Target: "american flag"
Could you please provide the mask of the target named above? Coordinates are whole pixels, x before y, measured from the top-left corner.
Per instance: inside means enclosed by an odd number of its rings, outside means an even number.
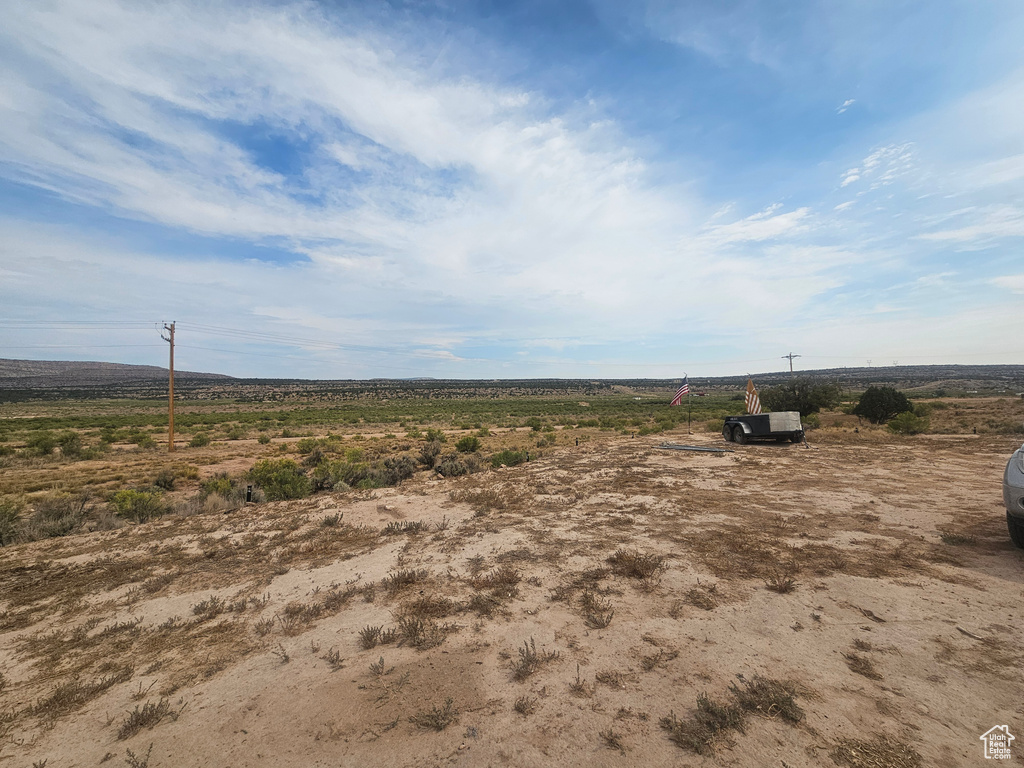
[[[680,405],[682,397],[689,394],[688,376],[684,376],[683,383],[677,391],[673,399],[670,404],[672,406]]]
[[[749,377],[746,389],[745,402],[747,412],[751,414],[759,414],[762,412],[758,393],[752,381]]]

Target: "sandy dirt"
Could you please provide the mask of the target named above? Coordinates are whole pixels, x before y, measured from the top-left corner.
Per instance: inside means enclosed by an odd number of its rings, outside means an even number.
[[[903,438],[819,432],[811,448],[787,444],[732,446],[734,453],[687,453],[657,449],[662,440],[724,448],[722,440],[682,432],[561,449],[528,464],[446,481],[423,472],[399,488],[280,502],[5,548],[0,557],[0,766],[203,766],[821,766],[982,766],[982,733],[1005,723],[1018,738],[1012,765],[1024,754],[1024,555],[1008,542],[999,482],[1014,440],[1004,437]],[[693,721],[701,694],[725,708],[766,679],[788,694],[706,739],[699,753],[676,737]],[[369,647],[378,626],[388,642]]]

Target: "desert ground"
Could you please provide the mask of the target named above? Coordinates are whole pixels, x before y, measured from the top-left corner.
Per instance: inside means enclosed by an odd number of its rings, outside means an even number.
[[[983,764],[981,734],[1003,723],[1024,740],[1024,554],[1008,541],[999,487],[1003,465],[1020,438],[994,434],[891,435],[883,430],[819,429],[808,444],[726,444],[714,433],[688,434],[685,426],[662,434],[564,441],[528,463],[450,479],[422,470],[396,488],[320,493],[305,499],[168,515],[147,523],[0,548],[0,766],[465,766],[966,766]],[[663,441],[732,450],[726,453],[681,452],[658,448]]]

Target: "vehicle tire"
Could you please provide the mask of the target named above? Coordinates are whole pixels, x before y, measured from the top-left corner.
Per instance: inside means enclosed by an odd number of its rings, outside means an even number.
[[[747,443],[747,436],[744,431],[742,427],[737,425],[733,430],[733,441],[738,444],[742,445]]]
[[[726,442],[732,442],[732,427],[728,424],[723,427],[722,434]]]
[[[801,443],[804,439],[804,432],[800,432],[795,434],[790,438],[791,442],[796,443]]]
[[[1010,537],[1013,543],[1019,548],[1024,549],[1024,520],[1016,518],[1007,513],[1007,523]]]

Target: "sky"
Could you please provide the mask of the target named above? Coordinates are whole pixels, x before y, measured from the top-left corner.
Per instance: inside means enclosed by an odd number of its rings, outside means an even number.
[[[1024,357],[1024,5],[1016,0],[856,0],[577,1],[243,2],[12,0],[0,29],[0,358],[87,360],[167,365],[162,324],[175,322],[175,368],[252,377],[346,378],[676,378],[784,370],[793,352],[797,369],[942,363],[1022,363]]]

